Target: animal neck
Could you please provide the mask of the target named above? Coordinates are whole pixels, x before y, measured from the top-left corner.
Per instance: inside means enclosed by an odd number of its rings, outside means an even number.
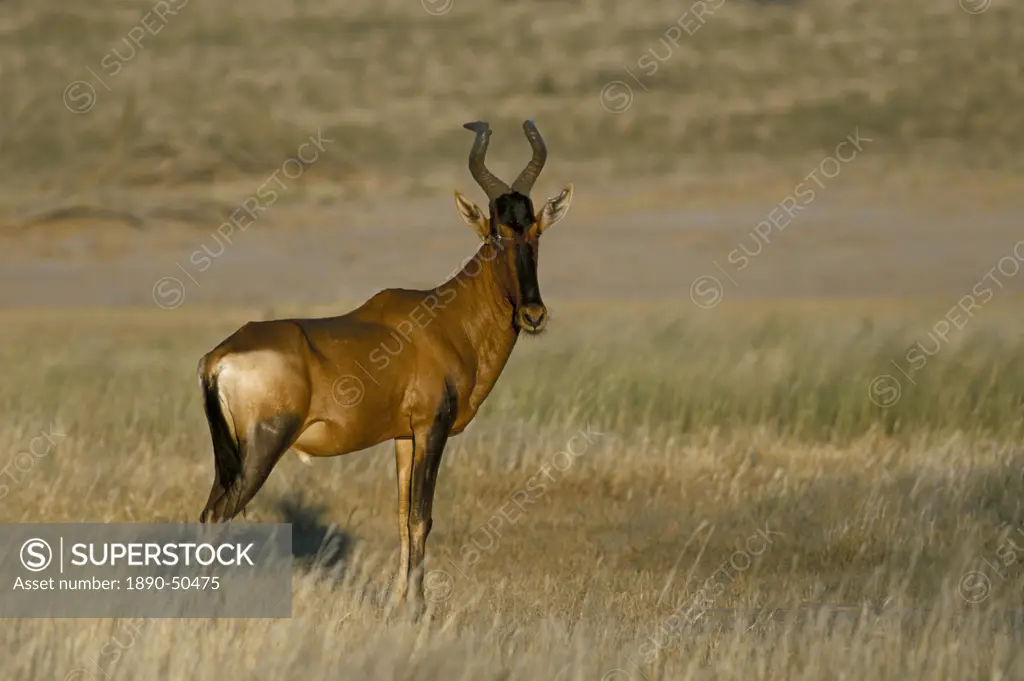
[[[477,362],[480,378],[493,384],[510,356],[518,336],[518,331],[513,322],[514,306],[507,282],[514,281],[507,270],[510,266],[506,257],[491,243],[485,242],[456,274],[436,289],[439,299],[447,302],[443,313],[452,315],[452,321],[461,326],[477,356]]]

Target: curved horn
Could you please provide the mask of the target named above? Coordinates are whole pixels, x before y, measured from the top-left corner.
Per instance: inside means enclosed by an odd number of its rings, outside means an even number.
[[[531,119],[523,122],[523,130],[533,150],[533,155],[531,160],[523,170],[512,185],[512,190],[528,196],[546,161],[547,153],[545,144],[537,128]]]
[[[476,137],[469,156],[469,169],[473,177],[485,192],[489,200],[493,200],[509,190],[508,186],[489,171],[485,165],[485,157],[491,132],[488,123],[481,121],[466,123],[463,127],[476,133]]]

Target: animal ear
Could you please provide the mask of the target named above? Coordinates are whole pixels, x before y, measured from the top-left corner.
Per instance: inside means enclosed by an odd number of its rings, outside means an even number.
[[[476,204],[456,190],[454,194],[456,206],[460,216],[469,226],[473,228],[480,238],[486,240],[490,234],[490,222],[488,216],[484,214]]]
[[[558,196],[552,197],[546,202],[541,210],[537,223],[540,234],[563,218],[567,212],[570,205],[573,193],[573,186],[570,182]]]

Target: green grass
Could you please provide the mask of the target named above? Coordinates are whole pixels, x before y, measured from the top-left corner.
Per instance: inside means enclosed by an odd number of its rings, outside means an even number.
[[[819,441],[848,441],[879,429],[889,435],[915,435],[925,432],[963,432],[1015,441],[1024,435],[1024,361],[1019,357],[1019,336],[1024,327],[1009,310],[983,310],[960,330],[950,331],[947,343],[928,335],[948,309],[905,305],[909,315],[901,318],[875,317],[868,308],[857,310],[841,304],[833,311],[823,302],[817,311],[765,311],[734,309],[695,310],[672,319],[644,315],[598,332],[572,329],[575,318],[560,321],[571,329],[551,331],[567,344],[556,349],[527,342],[515,353],[503,384],[509,387],[486,406],[489,414],[510,413],[543,421],[572,413],[624,429],[641,427],[683,434],[711,429],[766,428],[783,436]],[[892,382],[876,384],[874,403],[869,394],[872,381],[887,374],[900,381],[898,399]],[[546,376],[558,376],[559,391],[551,391]]]
[[[989,305],[941,340],[933,329],[948,311],[946,306],[906,303],[867,304],[758,305],[726,305],[708,310],[669,307],[665,313],[653,313],[650,303],[595,318],[582,307],[559,312],[544,338],[521,340],[495,392],[483,406],[483,417],[520,419],[543,427],[578,420],[605,424],[624,434],[640,431],[680,437],[715,430],[768,430],[781,437],[808,442],[848,442],[875,432],[911,438],[926,433],[939,435],[960,433],[1012,442],[1024,437],[1024,362],[1018,348],[1024,324],[1009,304]],[[97,370],[96,379],[115,383],[111,390],[129,390],[138,366],[133,356],[162,357],[184,337],[155,336],[126,348],[101,335],[90,340],[88,352],[68,367],[55,359],[36,379],[54,388],[43,410],[60,410],[60,386],[88,363]],[[151,380],[173,383],[192,373],[196,359],[220,339],[204,331],[205,341],[193,343],[193,357],[146,366]],[[48,342],[42,338],[30,345],[14,341],[5,348],[5,364],[18,365]],[[888,375],[899,381],[898,399],[891,382],[871,390],[873,380]],[[58,344],[50,350],[56,358],[67,352]],[[184,339],[202,331],[191,327]]]

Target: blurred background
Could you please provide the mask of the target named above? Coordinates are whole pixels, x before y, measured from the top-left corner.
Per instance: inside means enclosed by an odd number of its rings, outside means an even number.
[[[160,277],[174,277],[155,305],[357,301],[386,286],[434,286],[472,251],[474,241],[451,206],[453,188],[483,199],[465,167],[472,135],[460,126],[468,120],[487,119],[495,130],[488,162],[499,175],[512,179],[530,156],[520,122],[532,117],[548,142],[550,157],[535,192],[544,199],[571,181],[577,185],[572,218],[546,240],[542,280],[547,297],[685,299],[695,278],[713,274],[728,297],[899,296],[967,287],[999,248],[1011,247],[1019,217],[1024,88],[1020,59],[1024,8],[998,0],[833,0],[676,2],[383,0],[230,3],[8,0],[0,25],[0,157],[3,305],[148,305]],[[225,235],[215,231],[263,187],[257,208]],[[799,203],[782,222],[771,211],[788,197]],[[741,270],[740,246],[758,257]]]
[[[461,265],[480,243],[455,212],[453,189],[486,203],[466,168],[474,119],[492,124],[488,167],[510,182],[531,156],[520,124],[533,118],[548,144],[548,162],[532,192],[537,204],[574,182],[572,209],[542,240],[538,279],[552,319],[542,339],[522,340],[476,420],[444,452],[427,558],[430,619],[390,620],[385,606],[397,559],[393,451],[389,442],[346,457],[306,462],[287,454],[249,507],[249,522],[292,522],[295,560],[293,618],[281,620],[152,620],[126,644],[115,621],[18,620],[0,628],[3,678],[210,680],[307,678],[652,681],[659,679],[1023,679],[1024,391],[1020,271],[1024,258],[1024,4],[1010,0],[237,0],[4,0],[0,5],[0,356],[0,522],[195,522],[213,477],[212,452],[194,373],[197,359],[247,320],[343,314],[385,287],[435,287]],[[596,433],[564,469],[565,450],[582,433]],[[510,498],[526,493],[531,502],[513,522],[506,514]]]

